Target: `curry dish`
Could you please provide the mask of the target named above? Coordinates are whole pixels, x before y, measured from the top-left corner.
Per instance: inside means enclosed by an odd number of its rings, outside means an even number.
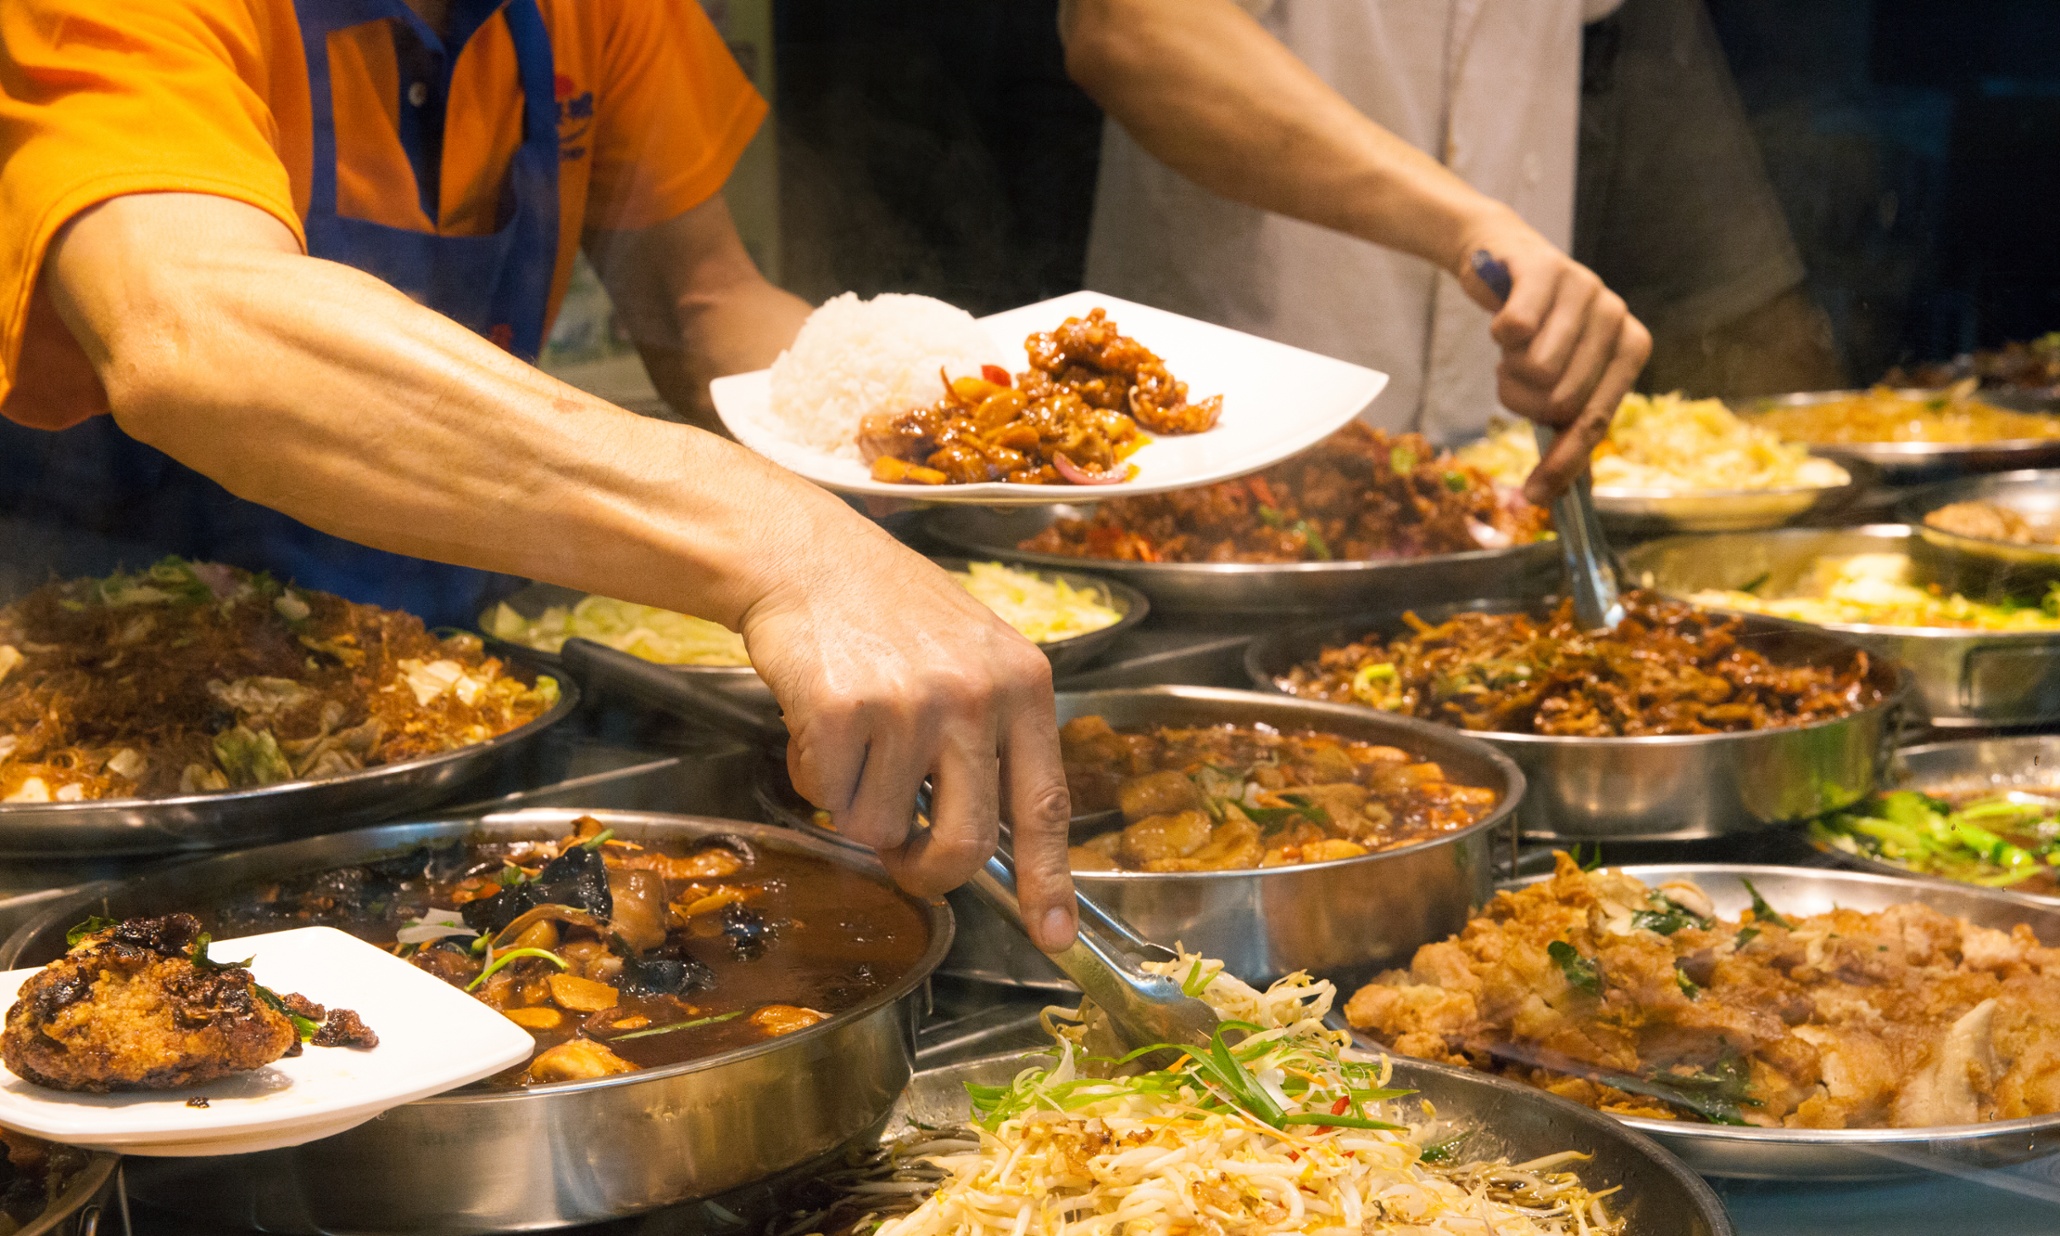
[[[1019,546],[1032,552],[1131,562],[1246,562],[1367,561],[1469,552],[1529,543],[1547,534],[1547,513],[1524,502],[1516,491],[1499,488],[1482,471],[1455,461],[1418,434],[1391,435],[1356,422],[1311,449],[1252,476],[1198,488],[1103,502],[1088,519],[1063,518]]]
[[[1743,621],[1636,590],[1622,594],[1626,616],[1615,632],[1597,635],[1582,631],[1567,600],[1543,621],[1525,614],[1459,613],[1436,626],[1406,613],[1409,633],[1386,643],[1375,637],[1328,649],[1275,681],[1287,693],[1337,702],[1358,703],[1478,731],[1585,737],[1708,734],[1801,725],[1849,715],[1879,702],[1867,652],[1852,648],[1837,665],[1780,665],[1742,643]]]
[[[43,803],[201,793],[336,776],[480,743],[541,717],[559,700],[555,679],[525,680],[485,653],[478,637],[461,634],[439,640],[412,616],[294,587],[226,566],[167,559],[144,572],[48,585],[0,611],[0,803]]]
[[[501,1012],[533,1034],[539,1051],[527,1064],[486,1084],[505,1087],[582,1080],[689,1061],[806,1028],[860,1004],[891,986],[919,962],[929,945],[928,922],[917,905],[881,881],[815,857],[756,847],[738,837],[646,845],[617,838],[589,816],[568,836],[553,840],[465,843],[253,886],[215,906],[213,920],[236,934],[312,925],[333,926],[387,948]]]
[[[1737,921],[1718,918],[1702,888],[1682,881],[1651,888],[1619,871],[1586,871],[1562,853],[1552,879],[1498,896],[1458,937],[1419,949],[1409,970],[1384,974],[1354,995],[1345,1010],[1350,1023],[1404,1054],[1508,1074],[1555,1093],[1617,1114],[1775,1127],[1852,1128],[1956,1125],[2060,1112],[2060,949],[2043,947],[2027,925],[2005,932],[1974,925],[1913,902],[1878,911],[1786,916],[1757,896]]]
[[[1119,732],[1097,715],[1070,720],[1061,730],[1062,753],[1076,814],[1121,810],[1125,825],[1072,848],[1072,869],[1183,872],[1257,868],[1349,858],[1402,846],[1465,829],[1491,812],[1499,800],[1495,790],[1452,782],[1439,765],[1395,748],[1309,731],[1280,731],[1264,726],[1161,726]]]
[[[1031,335],[1026,343],[1031,368],[1011,381],[1007,371],[988,365],[981,376],[947,381],[944,397],[929,407],[870,417],[860,427],[860,453],[879,482],[940,485],[949,483],[1096,484],[1127,480],[1132,469],[1123,461],[1150,440],[1147,434],[1192,434],[1212,429],[1221,413],[1221,395],[1190,403],[1187,385],[1173,377],[1159,357],[1126,335],[1097,307],[1085,318],[1068,318],[1056,330]]]
[[[1751,414],[1749,422],[1793,441],[1822,445],[1881,443],[1967,444],[2060,438],[2060,417],[2001,408],[1972,397],[1973,382],[1969,380],[1943,391],[1909,395],[1881,386],[1860,394],[1813,404],[1773,407]]]

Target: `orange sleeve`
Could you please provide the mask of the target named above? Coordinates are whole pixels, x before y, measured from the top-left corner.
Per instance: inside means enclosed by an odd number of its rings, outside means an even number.
[[[68,383],[38,384],[38,399],[6,399],[27,371],[77,372],[77,344],[44,311],[37,330],[28,331],[38,272],[52,235],[77,213],[112,197],[141,192],[182,191],[223,195],[268,211],[302,237],[299,214],[281,151],[273,95],[297,82],[299,95],[287,118],[305,128],[306,79],[290,0],[5,0],[0,3],[0,401],[0,411],[19,421],[57,429],[99,409],[51,406],[44,396]]]
[[[769,110],[696,0],[613,0],[602,48],[602,79],[596,91],[592,167],[586,226],[599,229],[634,229],[661,223],[707,200],[719,190]]]

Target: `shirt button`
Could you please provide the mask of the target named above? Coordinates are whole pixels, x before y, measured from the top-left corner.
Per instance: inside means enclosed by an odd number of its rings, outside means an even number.
[[[428,96],[428,89],[425,83],[418,81],[409,85],[406,96],[409,103],[414,106],[421,107],[426,103]]]

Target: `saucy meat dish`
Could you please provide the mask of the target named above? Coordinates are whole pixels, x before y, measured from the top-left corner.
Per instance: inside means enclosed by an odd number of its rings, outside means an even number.
[[[68,953],[27,980],[9,1011],[0,1038],[0,1060],[24,1081],[59,1090],[89,1092],[178,1089],[261,1068],[281,1058],[301,1054],[303,1042],[322,1047],[376,1048],[378,1036],[350,1009],[329,1010],[297,993],[278,994],[259,984],[242,964],[209,957],[210,937],[192,914],[176,914],[123,921],[89,920],[68,933]]]
[[[224,566],[171,558],[142,572],[51,584],[0,610],[0,803],[41,803],[202,793],[337,776],[479,743],[535,720],[558,702],[558,682],[545,676],[531,679],[485,654],[481,639],[464,633],[438,639],[413,617]]]
[[[1023,550],[1074,557],[1136,562],[1243,562],[1266,563],[1405,558],[1506,547],[1538,540],[1550,527],[1546,512],[1523,501],[1516,491],[1497,487],[1486,474],[1439,451],[1419,434],[1391,435],[1355,422],[1311,449],[1251,476],[1197,488],[1116,500],[1097,505],[1089,518],[1062,518],[1019,545]]]
[[[1622,594],[1626,617],[1613,633],[1584,632],[1566,600],[1545,620],[1522,614],[1460,613],[1435,626],[1407,613],[1409,633],[1387,642],[1374,637],[1332,648],[1275,680],[1287,694],[1369,706],[1478,731],[1585,737],[1705,734],[1801,725],[1845,716],[1879,702],[1867,652],[1855,648],[1837,665],[1781,665],[1741,643],[1743,619],[1696,608],[1642,589]]]
[[[1283,732],[1267,726],[1162,726],[1118,731],[1100,716],[1082,716],[1061,728],[1062,755],[1076,815],[1120,809],[1125,825],[1072,848],[1072,869],[1182,872],[1256,868],[1348,858],[1404,846],[1466,828],[1490,813],[1499,801],[1495,790],[1451,782],[1439,765],[1396,748],[1305,730]]]
[[[997,366],[984,366],[982,376],[948,380],[943,398],[928,407],[868,417],[860,427],[859,448],[876,481],[933,485],[1001,481],[1020,484],[1109,483],[1128,479],[1134,470],[1123,462],[1155,434],[1194,434],[1213,428],[1221,412],[1221,395],[1190,402],[1187,385],[1172,376],[1161,358],[1121,332],[1099,307],[1083,318],[1068,318],[1054,331],[1032,334],[1026,342],[1030,368],[1014,378]]]
[[[1911,901],[1872,913],[1840,908],[1821,915],[1784,915],[1753,891],[1753,908],[1730,920],[1718,916],[1704,890],[1685,880],[1651,888],[1621,871],[1587,871],[1562,852],[1550,880],[1499,894],[1457,937],[1419,948],[1408,970],[1385,973],[1353,996],[1345,1010],[1351,1024],[1403,1054],[1505,1074],[1607,1112],[1769,1127],[1906,1128],[2006,1120],[2060,1111],[2060,955],[2021,924],[2008,932],[1982,927]]]
[[[74,1147],[49,1143],[9,1129],[0,1128],[0,1236],[13,1236],[42,1217],[89,1162],[88,1152]]]
[[[2012,507],[1999,503],[1975,500],[1946,504],[1926,514],[1923,522],[1928,526],[1957,536],[2023,545],[2060,546],[2060,529],[2047,522],[2034,520]]]
[[[1934,362],[1892,369],[1882,381],[1890,387],[1943,387],[1972,378],[1982,387],[2050,396],[2060,392],[2060,332],[2052,332],[2031,341],[2011,341],[1996,349],[1984,349],[1958,356],[1948,362]]]
[[[757,847],[737,836],[649,845],[621,839],[588,816],[565,838],[468,842],[252,886],[214,908],[213,919],[237,933],[330,925],[387,948],[501,1012],[533,1034],[539,1050],[528,1063],[486,1084],[510,1087],[587,1079],[689,1061],[806,1028],[862,1003],[906,975],[929,947],[928,921],[919,907],[884,882],[818,858]]]

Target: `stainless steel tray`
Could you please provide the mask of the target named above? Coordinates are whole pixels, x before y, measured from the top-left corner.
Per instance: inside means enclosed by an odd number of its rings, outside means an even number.
[[[1513,762],[1471,734],[1370,710],[1251,692],[1198,687],[1157,687],[1058,694],[1059,719],[1098,713],[1114,725],[1262,723],[1282,728],[1306,728],[1403,748],[1440,763],[1454,780],[1496,788],[1502,797],[1494,811],[1465,830],[1394,850],[1330,862],[1220,872],[1164,873],[1094,871],[1074,873],[1080,886],[1145,938],[1222,959],[1230,973],[1259,985],[1299,969],[1349,984],[1407,960],[1418,946],[1457,931],[1490,893],[1493,846],[1524,795],[1524,777]],[[967,892],[950,898],[962,932],[941,971],[958,976],[1022,986],[1071,988],[1028,939]],[[761,798],[776,818],[829,837],[784,784],[771,786]]]
[[[2036,725],[2060,720],[2060,631],[1998,632],[1844,624],[1792,624],[1834,634],[1902,664],[1913,676],[1917,706],[1939,727]],[[1925,547],[1904,524],[1888,524],[1839,529],[1800,529],[1661,539],[1635,548],[1623,555],[1625,579],[1678,598],[1710,588],[1735,589],[1764,575],[1771,595],[1806,577],[1820,558],[1866,553],[1901,552],[1920,562]]]
[[[1689,493],[1600,488],[1593,490],[1594,505],[1607,528],[1633,535],[1748,530],[1776,527],[1808,515],[1822,515],[1836,512],[1879,481],[1879,470],[1857,459],[1840,459],[1850,478],[1845,485]]]
[[[1853,460],[1877,469],[1882,483],[1893,485],[1918,484],[1972,474],[2060,465],[2060,438],[2010,440],[1976,443],[1890,443],[1808,444],[1811,452],[1844,463]],[[1812,406],[1867,394],[1859,389],[1799,393],[1737,402],[1734,409],[1749,418],[1751,413],[1778,407]],[[2032,412],[2053,412],[2050,402],[2002,391],[1977,391],[1975,397],[1994,406]],[[1897,392],[1917,398],[1936,397],[1938,391],[1904,389]]]
[[[572,680],[555,674],[560,686],[560,701],[538,719],[486,741],[411,760],[324,779],[288,782],[248,789],[150,799],[124,799],[61,803],[0,805],[0,856],[75,856],[86,852],[98,857],[160,855],[251,845],[310,836],[392,817],[438,802],[454,787],[516,754],[577,709],[580,693]]]
[[[1704,1175],[1779,1180],[1853,1180],[1936,1172],[1959,1174],[2023,1162],[2060,1151],[2060,1114],[1984,1124],[1910,1129],[1763,1129],[1633,1117],[1613,1118],[1653,1139]],[[1859,872],[1726,864],[1634,865],[1621,869],[1648,884],[1686,879],[1704,888],[1721,916],[1733,917],[1751,906],[1748,879],[1777,911],[1802,915],[1824,913],[1838,907],[1870,912],[1915,901],[1979,925],[2006,930],[2019,923],[2029,924],[2045,945],[2060,945],[2060,907],[2008,893]],[[1516,888],[1551,877],[1541,875],[1508,885]]]
[[[1926,487],[1904,497],[1895,508],[1895,517],[1909,525],[1916,537],[1937,553],[1934,564],[1955,587],[1972,595],[2015,595],[2026,601],[2037,601],[2052,582],[2060,581],[2060,545],[2021,544],[1964,536],[1928,526],[1924,518],[1939,508],[1956,502],[1979,501],[2010,508],[2038,523],[2060,527],[2060,470],[2031,469],[1957,479]]]
[[[1712,735],[1589,738],[1467,731],[1512,758],[1524,772],[1528,787],[1518,818],[1524,836],[1541,840],[1693,840],[1798,822],[1851,804],[1871,792],[1886,764],[1909,677],[1899,667],[1875,658],[1871,673],[1881,701],[1849,716],[1811,725]],[[1403,631],[1402,611],[1385,611],[1282,631],[1256,640],[1247,650],[1247,674],[1260,688],[1278,691],[1276,679],[1322,650],[1376,634],[1391,640]],[[1747,615],[1741,642],[1782,663],[1848,656],[1852,643],[1793,624]],[[1555,601],[1529,603],[1483,600],[1420,611],[1428,623],[1465,610],[1545,612]]]
[[[967,554],[1047,569],[1079,571],[1122,581],[1145,593],[1159,610],[1171,613],[1321,614],[1386,602],[1424,603],[1478,596],[1520,596],[1550,588],[1557,578],[1558,548],[1550,541],[1504,549],[1407,559],[1269,564],[1241,563],[1132,563],[1027,552],[1017,546],[1061,517],[1084,518],[1092,512],[1087,506],[1056,505],[1007,509],[958,507],[930,512],[922,526],[930,536]]]
[[[343,1134],[290,1149],[234,1157],[155,1160],[128,1168],[132,1193],[225,1226],[280,1232],[479,1233],[545,1229],[606,1220],[731,1190],[821,1155],[880,1121],[910,1077],[924,982],[951,945],[951,914],[934,902],[928,909],[932,940],[922,960],[891,988],[815,1027],[700,1061],[595,1080],[504,1091],[469,1088],[404,1105]],[[0,969],[41,963],[62,952],[64,930],[89,912],[115,916],[193,908],[251,882],[388,856],[424,845],[478,838],[562,837],[582,810],[519,811],[472,820],[397,824],[197,860],[125,883],[90,886],[57,903],[0,945]],[[806,853],[884,879],[876,864],[850,850],[783,829],[704,817],[605,811],[592,813],[625,840],[740,835],[756,846]]]
[[[119,1156],[104,1152],[93,1154],[85,1167],[67,1183],[56,1200],[40,1215],[17,1232],[15,1236],[118,1236],[128,1236],[130,1229],[122,1187]]]
[[[1710,1187],[1649,1139],[1596,1112],[1532,1088],[1485,1075],[1397,1057],[1393,1062],[1392,1085],[1417,1092],[1403,1104],[1434,1106],[1437,1117],[1476,1130],[1463,1145],[1467,1158],[1503,1156],[1514,1163],[1576,1149],[1592,1157],[1573,1169],[1592,1190],[1620,1189],[1607,1200],[1611,1211],[1626,1218],[1626,1236],[1731,1236],[1734,1230],[1719,1198]],[[970,1117],[965,1084],[1004,1085],[1027,1064],[1021,1053],[1006,1053],[925,1071],[916,1077],[890,1116],[889,1136],[923,1125],[963,1123]]]

